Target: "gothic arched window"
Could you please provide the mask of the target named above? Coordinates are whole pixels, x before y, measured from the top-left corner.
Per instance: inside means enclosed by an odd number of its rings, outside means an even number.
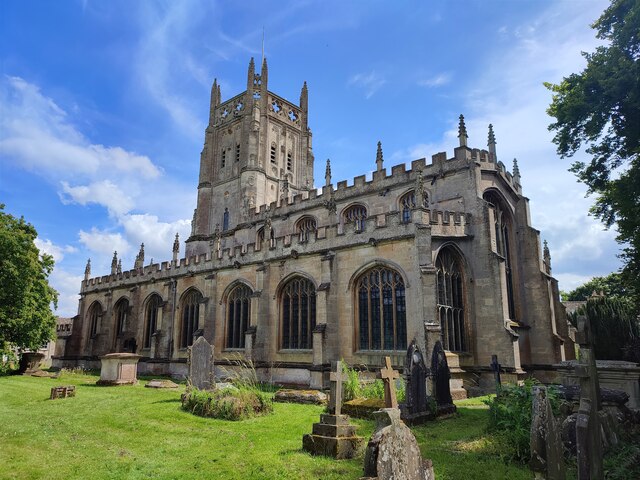
[[[193,344],[193,336],[198,328],[199,312],[199,307],[201,299],[200,293],[195,290],[191,290],[184,298],[182,301],[182,317],[180,341],[180,347],[185,348]]]
[[[401,210],[402,218],[402,223],[409,223],[411,220],[411,210],[417,207],[415,191],[413,190],[408,192],[401,197],[399,202]],[[423,207],[428,208],[428,197],[425,191],[423,194]]]
[[[405,285],[402,276],[395,270],[382,266],[369,269],[360,276],[355,284],[358,337],[358,345],[360,350],[403,350],[407,348]]]
[[[117,337],[123,335],[126,328],[126,322],[129,309],[129,304],[128,300],[123,298],[116,303],[115,310],[115,334]]]
[[[510,245],[511,230],[512,232],[510,217],[504,201],[497,192],[489,191],[483,195],[483,199],[488,203],[494,214],[494,224],[493,226],[495,234],[497,253],[504,258],[506,281],[507,298],[509,318],[515,321],[515,303],[513,283],[513,264]]]
[[[310,216],[305,216],[300,219],[296,224],[296,228],[299,238],[299,242],[305,242],[309,240],[310,235],[314,234],[317,230],[317,224],[316,219]]]
[[[310,280],[300,277],[296,277],[287,282],[280,295],[281,301],[281,345],[283,349],[308,349],[312,348],[312,333],[316,323],[316,292],[315,287]]]
[[[143,344],[143,348],[150,348],[152,336],[157,330],[158,324],[158,317],[159,309],[162,305],[162,300],[160,296],[154,293],[147,301],[145,311],[145,324]]]
[[[436,260],[437,292],[437,309],[441,327],[444,349],[456,352],[467,351],[465,327],[465,309],[462,265],[457,255],[449,248],[444,248],[439,254]]]
[[[344,211],[343,216],[343,221],[345,224],[352,223],[355,225],[355,231],[359,233],[360,232],[364,231],[365,225],[365,221],[367,217],[367,210],[365,206],[358,204],[349,207]]]
[[[99,322],[100,318],[102,314],[102,308],[100,304],[96,301],[90,306],[88,315],[89,323],[89,337],[94,338],[98,334]]]
[[[227,231],[229,227],[229,213],[228,208],[225,208],[223,215],[223,231]]]
[[[249,325],[251,298],[252,293],[249,287],[242,283],[234,288],[229,294],[227,300],[227,315],[226,348],[245,348],[245,333]]]

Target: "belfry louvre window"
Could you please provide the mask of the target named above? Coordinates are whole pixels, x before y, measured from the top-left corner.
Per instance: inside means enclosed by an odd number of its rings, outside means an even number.
[[[126,327],[126,322],[129,305],[128,301],[125,299],[120,299],[116,305],[115,313],[116,325],[115,331],[117,336],[121,336],[124,332]]]
[[[198,327],[200,295],[197,291],[190,291],[185,297],[182,303],[182,320],[180,342],[180,347],[185,348],[193,344],[193,336]]]
[[[446,248],[440,252],[436,261],[437,289],[437,310],[442,332],[444,349],[455,352],[466,352],[465,314],[464,303],[463,277],[461,264],[456,255]]]
[[[293,166],[292,158],[292,154],[293,153],[289,152],[287,154],[287,169],[288,171],[292,171],[292,164]]]
[[[238,162],[240,161],[240,143],[236,144],[235,157],[235,161]]]
[[[272,144],[270,150],[270,159],[271,163],[275,164],[277,163],[276,154],[276,145],[274,144]]]
[[[249,324],[251,297],[251,290],[245,285],[240,284],[230,292],[227,302],[227,320],[226,343],[226,348],[245,348],[245,333]]]
[[[411,220],[411,210],[417,207],[415,191],[412,190],[401,197],[400,202],[401,211],[402,215],[402,223],[409,223]],[[423,207],[428,208],[428,198],[426,194],[427,193],[423,193]]]
[[[147,302],[145,313],[145,324],[143,348],[150,348],[152,336],[157,330],[158,310],[162,304],[162,300],[159,295],[153,294]]]
[[[102,309],[99,303],[95,302],[91,307],[89,311],[89,326],[90,324],[89,332],[89,336],[92,338],[96,336],[98,332],[98,324]]]
[[[367,212],[366,208],[362,205],[352,205],[346,210],[343,215],[343,219],[345,224],[352,223],[355,225],[355,231],[359,233],[360,232],[364,231],[365,225],[365,221],[367,217]]]
[[[308,349],[312,348],[312,335],[316,322],[316,291],[312,282],[303,278],[298,277],[289,281],[282,290],[281,297],[281,344],[283,349]]]
[[[221,155],[221,167],[224,168],[226,164],[226,149],[223,149]]]
[[[403,350],[407,348],[405,286],[401,275],[395,270],[384,267],[376,267],[369,270],[360,276],[356,284],[357,306],[358,344],[359,350]]]
[[[300,242],[304,242],[308,241],[311,235],[314,235],[317,230],[317,223],[315,218],[309,216],[301,218],[296,224],[299,240]]]

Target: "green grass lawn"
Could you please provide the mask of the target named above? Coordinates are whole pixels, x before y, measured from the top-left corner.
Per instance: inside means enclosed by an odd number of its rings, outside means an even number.
[[[139,386],[95,387],[97,376],[64,374],[58,379],[12,376],[0,378],[0,479],[205,479],[358,479],[362,474],[363,457],[342,461],[310,456],[301,450],[302,435],[311,432],[312,424],[318,421],[322,407],[294,404],[275,404],[273,415],[235,422],[197,417],[180,410],[180,393],[184,391],[184,385],[178,391],[149,389]],[[459,404],[459,416],[434,422],[413,429],[425,457],[433,459],[437,480],[511,479],[532,479],[527,467],[502,463],[490,438],[484,432],[487,412],[476,399]],[[77,397],[50,401],[48,397],[52,385],[77,385]],[[373,422],[354,420],[359,425],[358,433],[368,439],[373,430]]]

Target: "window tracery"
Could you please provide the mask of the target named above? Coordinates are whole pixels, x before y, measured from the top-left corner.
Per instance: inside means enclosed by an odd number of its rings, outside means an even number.
[[[301,277],[297,277],[287,282],[281,293],[281,347],[284,349],[308,349],[312,348],[312,334],[316,324],[316,292],[315,287],[310,280]]]
[[[251,300],[251,291],[249,287],[241,283],[233,289],[230,293],[227,300],[227,320],[226,343],[226,348],[236,348],[240,349],[245,347],[245,333],[249,325]]]
[[[347,208],[343,214],[343,220],[345,224],[352,223],[355,225],[355,231],[358,233],[364,231],[365,227],[365,221],[367,217],[367,210],[365,206],[359,204],[353,205]]]
[[[199,314],[199,310],[201,295],[196,290],[191,290],[184,298],[182,302],[182,319],[180,341],[180,348],[187,348],[193,344],[193,336],[198,328]]]
[[[296,226],[299,239],[300,242],[305,242],[309,240],[310,236],[314,234],[317,230],[317,223],[316,219],[310,216],[307,216],[302,218],[297,222]]]
[[[448,248],[444,248],[439,254],[436,260],[437,294],[437,309],[443,340],[444,349],[454,352],[461,352],[466,351],[467,347],[465,324],[465,309],[462,266],[457,256]]]
[[[145,310],[145,323],[143,343],[143,348],[150,348],[152,336],[157,330],[158,326],[158,311],[162,304],[162,300],[159,295],[153,294],[147,302]]]

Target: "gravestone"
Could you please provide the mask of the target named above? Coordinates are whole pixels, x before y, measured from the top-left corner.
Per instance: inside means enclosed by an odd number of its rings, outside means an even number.
[[[436,400],[437,408],[437,415],[443,415],[450,414],[456,412],[456,407],[453,403],[451,394],[449,381],[451,376],[446,357],[441,341],[438,340],[435,344],[432,354],[431,363],[431,373],[434,379],[433,383],[435,391],[434,395]]]
[[[208,390],[215,388],[214,357],[214,350],[213,346],[209,344],[203,336],[200,336],[188,350],[188,384],[195,388],[202,390]]]
[[[355,434],[356,427],[349,424],[349,416],[341,414],[342,398],[342,384],[346,379],[342,369],[342,361],[332,362],[332,371],[330,375],[331,391],[328,409],[330,413],[320,415],[320,423],[313,423],[312,433],[303,435],[303,449],[313,455],[321,455],[328,456],[338,459],[346,459],[354,457],[362,443],[363,439]]]
[[[399,373],[392,368],[390,356],[385,357],[385,366],[381,368],[378,378],[382,379],[384,383],[385,408],[398,408],[395,381],[399,377]]]
[[[496,391],[496,393],[499,393],[501,388],[501,379],[500,372],[501,366],[498,361],[497,355],[493,354],[490,366],[492,371],[493,371]]]
[[[408,349],[405,364],[406,396],[405,404],[401,406],[401,417],[404,422],[409,425],[417,425],[434,418],[435,414],[429,407],[426,384],[427,376],[427,368],[421,351],[414,338]]]
[[[561,429],[554,418],[546,387],[536,385],[533,389],[532,420],[530,432],[530,468],[538,478],[549,480],[564,480],[566,475],[565,471],[563,447],[561,436]]]
[[[423,460],[415,437],[411,431],[401,420],[399,410],[395,408],[386,408],[374,413],[377,425],[375,430],[368,443],[365,455],[364,470],[364,476],[361,480],[387,480],[391,479],[414,480],[434,480],[434,474],[431,460]]]
[[[112,353],[101,357],[101,374],[100,379],[95,383],[98,385],[108,386],[123,385],[132,385],[137,383],[137,369],[138,361],[142,356],[130,353]]]
[[[52,387],[50,393],[50,399],[52,400],[60,398],[75,397],[76,389],[75,385],[70,385],[66,386],[62,386]]]
[[[580,359],[575,368],[575,374],[580,380],[580,389],[581,393],[580,404],[576,422],[576,442],[578,473],[578,480],[601,480],[603,476],[603,458],[600,417],[599,412],[601,408],[599,383],[591,335],[591,330],[588,318],[581,315],[578,319],[578,330],[576,334],[576,341],[580,348]]]

